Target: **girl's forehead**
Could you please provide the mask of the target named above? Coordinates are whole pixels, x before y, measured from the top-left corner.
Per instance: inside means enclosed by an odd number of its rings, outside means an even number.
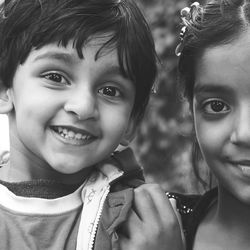
[[[228,67],[236,67],[245,65],[246,66],[250,65],[250,32],[248,31],[243,33],[238,37],[226,43],[213,46],[206,48],[197,60],[196,68],[204,70],[211,70],[215,71],[222,67],[217,67],[218,65]]]
[[[250,86],[250,81],[249,83],[250,75],[250,36],[248,32],[239,38],[230,43],[209,48],[206,49],[197,61],[195,69],[195,85],[194,92],[197,87],[206,85],[207,86],[225,86],[233,88],[231,89],[241,90],[245,89],[249,90]]]

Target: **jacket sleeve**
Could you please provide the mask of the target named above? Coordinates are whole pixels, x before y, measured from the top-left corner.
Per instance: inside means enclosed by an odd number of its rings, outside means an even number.
[[[135,188],[145,183],[145,177],[144,179],[143,169],[138,163],[134,155],[133,151],[129,148],[126,149],[120,152],[115,152],[113,156],[112,157],[115,162],[116,166],[121,169],[124,173],[122,177],[119,179],[115,180],[115,181],[112,185],[112,191],[116,191],[121,190],[127,188]]]

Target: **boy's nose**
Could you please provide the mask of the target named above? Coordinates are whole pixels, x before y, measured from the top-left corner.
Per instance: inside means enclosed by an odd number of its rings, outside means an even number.
[[[234,121],[234,128],[231,135],[231,139],[232,143],[239,145],[243,145],[248,146],[250,147],[250,105],[246,106],[248,107],[241,108],[241,109],[238,113],[235,120]]]
[[[70,113],[74,115],[80,120],[92,119],[96,119],[98,115],[97,101],[95,95],[89,91],[85,89],[84,91],[82,90],[75,90],[69,97],[64,106],[64,110],[68,113]]]

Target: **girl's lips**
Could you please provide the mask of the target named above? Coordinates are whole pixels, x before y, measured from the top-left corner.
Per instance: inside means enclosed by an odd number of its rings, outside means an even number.
[[[248,160],[239,160],[235,161],[231,161],[230,163],[235,166],[241,170],[244,176],[249,177],[250,177],[250,161]]]
[[[247,167],[250,167],[250,161],[248,160],[235,160],[237,161],[232,161],[230,162],[234,165],[239,165]]]
[[[250,166],[238,165],[241,170],[242,170],[243,174],[249,177],[250,177]]]

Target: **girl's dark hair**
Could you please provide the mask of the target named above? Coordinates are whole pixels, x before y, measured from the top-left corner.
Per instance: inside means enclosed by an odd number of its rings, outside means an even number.
[[[195,81],[195,69],[197,61],[202,55],[207,48],[230,43],[236,39],[249,27],[250,21],[250,0],[214,0],[212,1],[208,1],[203,7],[199,6],[196,10],[193,16],[189,20],[185,20],[186,31],[185,31],[181,45],[182,50],[179,59],[178,69],[179,73],[179,83],[184,95],[189,102],[191,111],[192,111],[193,97],[193,93]],[[200,159],[200,150],[196,138],[194,138],[193,149],[193,156],[192,156],[195,173],[199,180],[204,184],[204,182],[199,175],[199,171],[197,169],[198,163]]]
[[[109,39],[96,54],[97,59],[103,52],[108,53],[108,49],[117,49],[119,62],[123,75],[134,82],[136,89],[135,106],[134,104],[133,114],[136,119],[140,120],[143,114],[149,99],[150,93],[156,77],[157,69],[157,59],[153,39],[148,25],[144,17],[138,7],[133,0],[10,0],[6,0],[0,7],[0,76],[2,84],[6,87],[11,87],[13,77],[18,65],[24,62],[32,49],[38,49],[47,44],[57,42],[59,45],[66,46],[71,39],[80,58],[83,58],[82,49],[92,36],[107,36],[109,33]]]
[[[184,91],[184,95],[192,105],[193,97],[193,91],[195,80],[195,70],[196,62],[207,48],[224,44],[228,44],[239,37],[243,31],[247,29],[250,22],[250,4],[249,0],[214,0],[209,2],[197,11],[195,17],[188,21],[187,28],[182,44],[183,48],[179,60],[178,71],[179,69],[179,81]]]

